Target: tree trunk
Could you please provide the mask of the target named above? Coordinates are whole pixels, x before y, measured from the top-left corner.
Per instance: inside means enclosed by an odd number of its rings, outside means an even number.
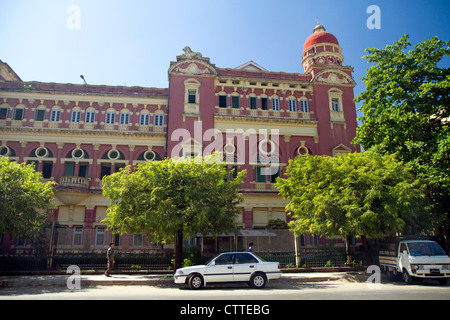
[[[183,230],[178,230],[176,235],[175,236],[174,258],[174,271],[175,271],[180,268],[181,268],[182,264],[182,257],[183,237]]]
[[[366,262],[367,265],[373,265],[372,254],[371,256],[370,246],[366,236],[365,235],[361,235],[361,238],[364,249],[365,250]]]
[[[351,249],[350,250],[351,241],[351,237],[350,235],[346,235],[345,238],[346,251],[347,259],[347,265],[350,266],[351,266],[352,262]]]
[[[300,237],[298,236],[294,233],[295,246],[296,260],[296,268],[300,268],[301,266],[301,260],[300,243]]]

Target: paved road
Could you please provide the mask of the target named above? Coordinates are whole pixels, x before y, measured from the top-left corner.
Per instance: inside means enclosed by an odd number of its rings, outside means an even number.
[[[21,299],[46,300],[50,299],[67,300],[132,300],[240,300],[244,301],[285,300],[334,300],[338,299],[353,300],[395,300],[399,299],[404,300],[450,300],[450,285],[440,287],[437,282],[427,280],[418,284],[408,285],[401,283],[381,283],[379,288],[369,288],[366,282],[350,282],[345,280],[321,282],[293,282],[288,279],[283,279],[277,282],[273,282],[263,290],[256,290],[248,288],[245,284],[227,285],[219,285],[196,291],[181,289],[172,285],[163,284],[156,286],[109,286],[90,288],[81,288],[81,290],[69,290],[65,288],[9,288],[0,290],[0,300]]]

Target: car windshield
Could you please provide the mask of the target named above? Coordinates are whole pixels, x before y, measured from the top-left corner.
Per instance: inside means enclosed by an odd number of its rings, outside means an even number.
[[[435,242],[410,242],[408,243],[407,243],[411,256],[429,256],[446,255],[445,251]]]

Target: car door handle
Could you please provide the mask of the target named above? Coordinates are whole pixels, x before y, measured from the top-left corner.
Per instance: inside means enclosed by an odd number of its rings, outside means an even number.
[[[228,266],[228,269],[232,269],[232,266]]]
[[[254,265],[251,265],[248,267],[253,268],[254,268]]]

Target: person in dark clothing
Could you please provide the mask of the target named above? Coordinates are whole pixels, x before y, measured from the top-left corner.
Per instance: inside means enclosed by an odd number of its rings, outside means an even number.
[[[252,241],[249,245],[249,247],[248,251],[252,253],[253,253],[253,248],[254,244]]]
[[[107,251],[106,257],[107,259],[107,271],[106,269],[105,274],[107,277],[111,277],[110,273],[113,268],[115,263],[114,254],[114,243],[110,243],[110,245]]]

